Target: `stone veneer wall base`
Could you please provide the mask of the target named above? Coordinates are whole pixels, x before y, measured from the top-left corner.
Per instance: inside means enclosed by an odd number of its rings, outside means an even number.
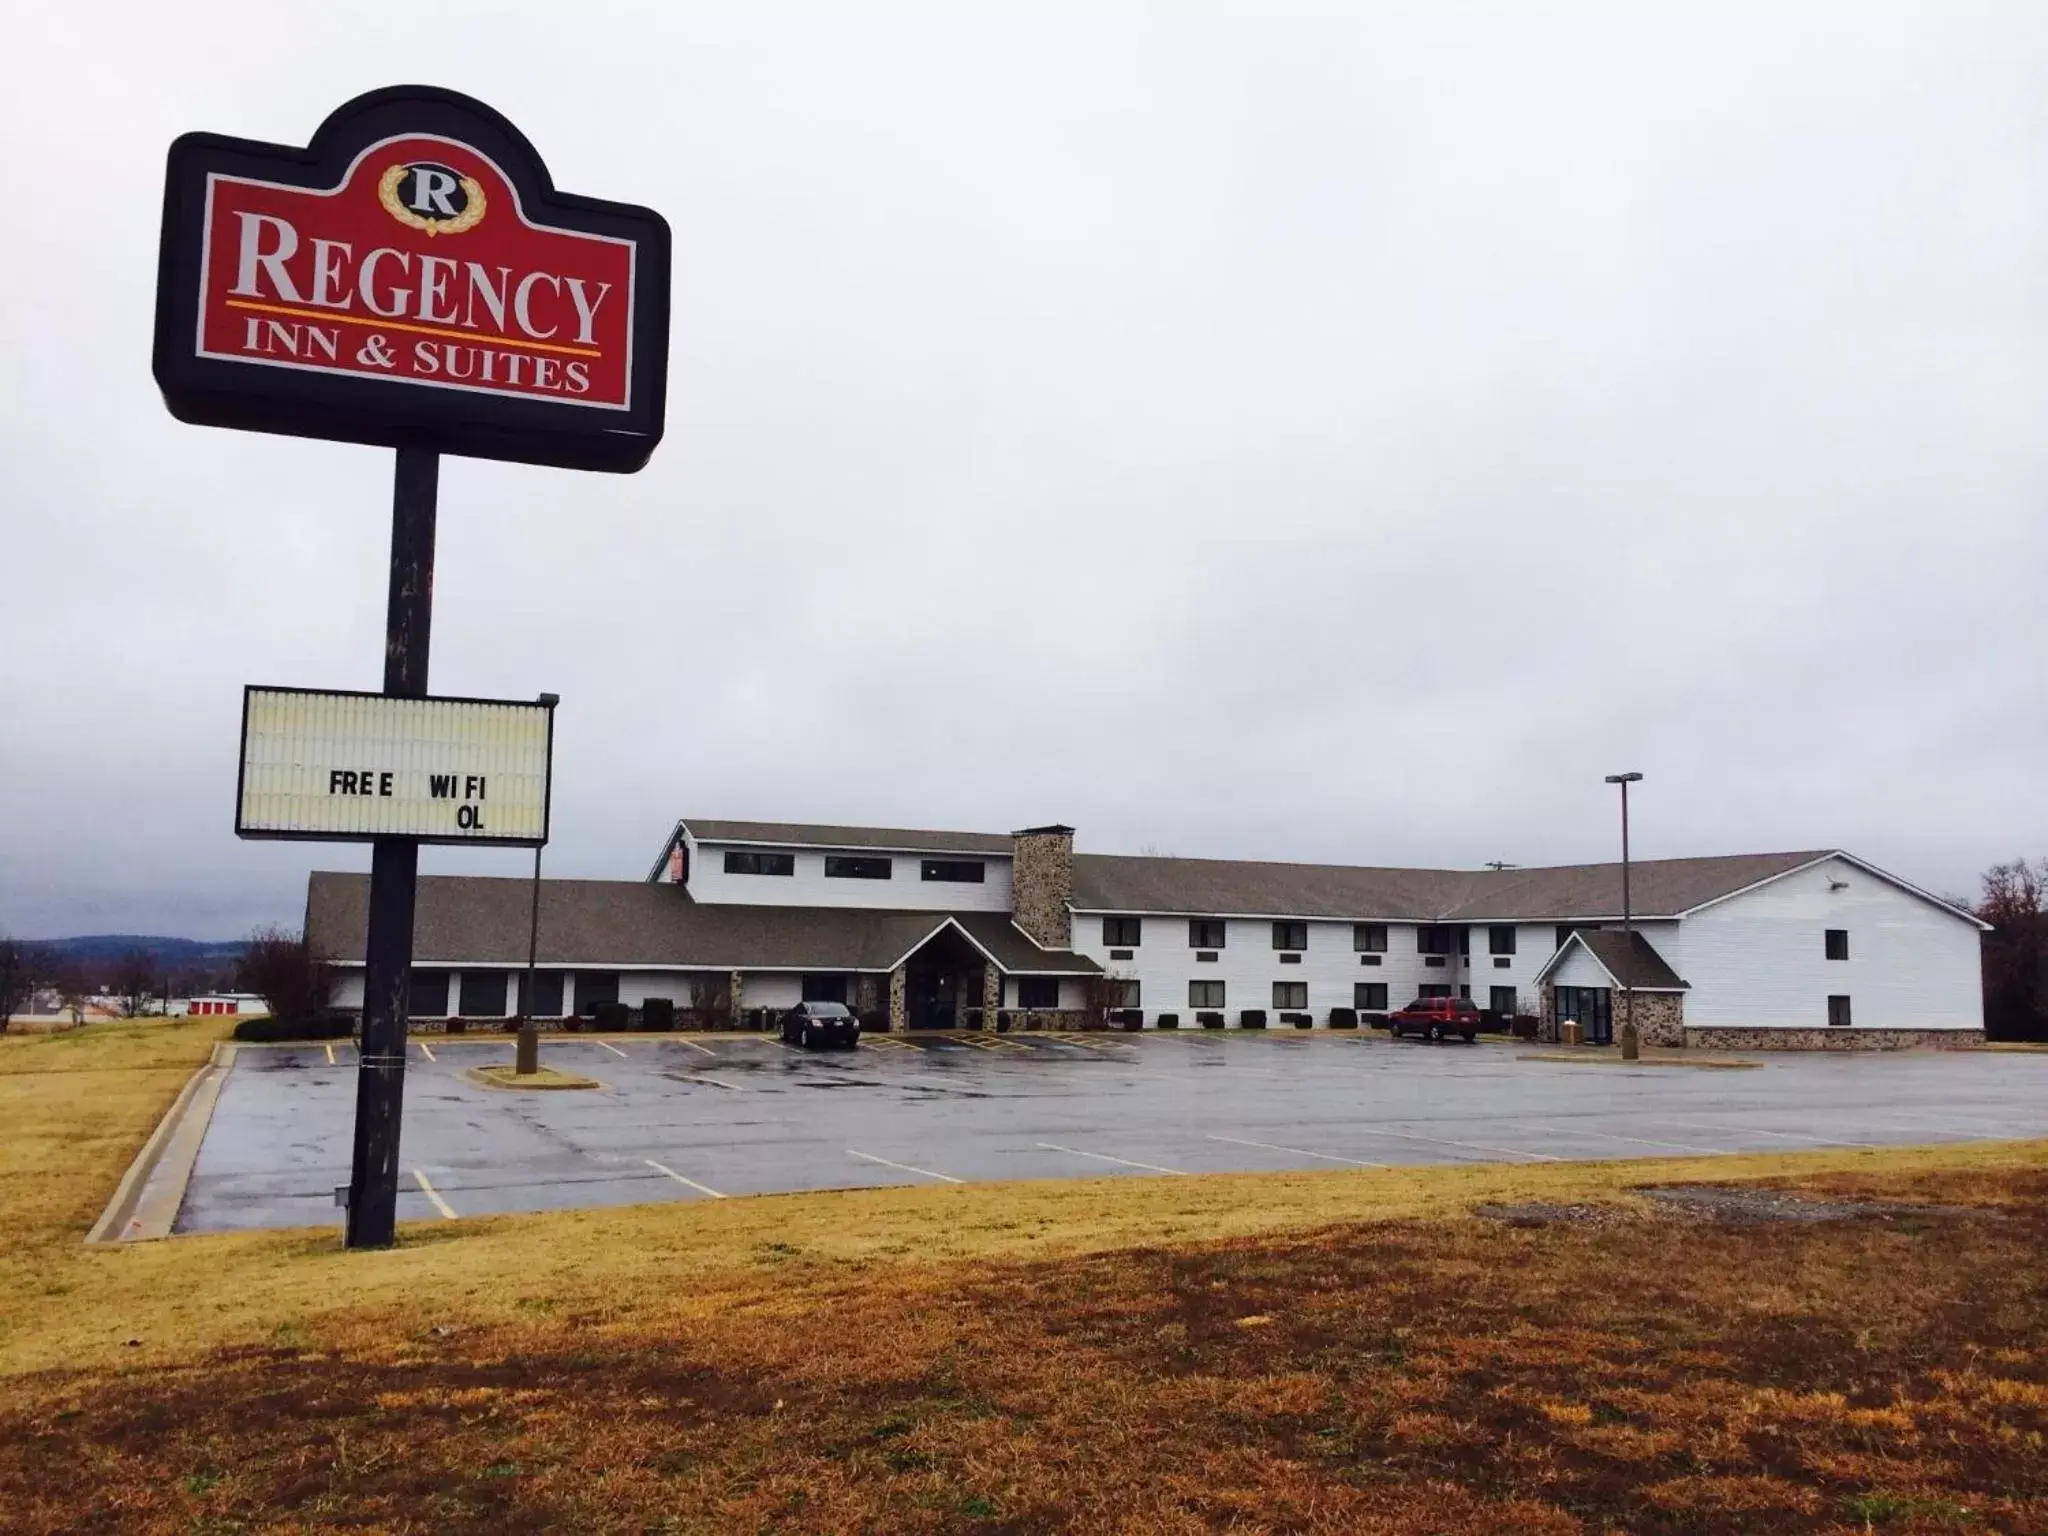
[[[1985,1038],[1983,1030],[1945,1030],[1874,1028],[1824,1027],[1803,1029],[1686,1026],[1685,1045],[1706,1049],[1752,1050],[1893,1050],[1919,1048],[1968,1049],[1983,1045]]]

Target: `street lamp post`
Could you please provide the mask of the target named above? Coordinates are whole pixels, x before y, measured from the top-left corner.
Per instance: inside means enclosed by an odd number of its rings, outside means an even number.
[[[1630,968],[1623,978],[1624,1020],[1621,1036],[1622,1056],[1626,1059],[1636,1059],[1639,1054],[1639,1039],[1633,1016],[1632,964],[1633,960],[1628,807],[1628,786],[1643,779],[1641,772],[1633,771],[1605,776],[1605,782],[1619,786],[1621,794],[1622,864],[1622,906],[1625,958],[1624,965]]]

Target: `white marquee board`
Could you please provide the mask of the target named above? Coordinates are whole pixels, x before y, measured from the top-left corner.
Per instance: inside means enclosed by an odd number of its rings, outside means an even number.
[[[238,837],[346,841],[402,836],[435,843],[536,846],[548,841],[553,704],[437,697],[417,699],[252,685],[245,688],[236,828]]]

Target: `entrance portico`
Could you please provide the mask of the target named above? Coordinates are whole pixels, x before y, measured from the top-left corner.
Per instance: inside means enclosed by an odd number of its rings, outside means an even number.
[[[1683,1003],[1687,985],[1640,932],[1581,930],[1573,932],[1537,975],[1542,999],[1540,1034],[1546,1041],[1558,1041],[1561,1024],[1572,1019],[1581,1025],[1585,1044],[1605,1045],[1613,1041],[1617,1015],[1625,1012],[1621,994],[1633,992],[1633,1015],[1644,1045],[1683,1046]]]
[[[949,1029],[965,1027],[970,1007],[978,1009],[985,985],[984,976],[991,962],[951,924],[940,928],[903,962],[903,1020],[891,1019],[892,1028],[923,1029]]]

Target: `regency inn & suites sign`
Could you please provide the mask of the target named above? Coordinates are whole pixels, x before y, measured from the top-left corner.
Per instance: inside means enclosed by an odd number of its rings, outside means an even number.
[[[369,841],[371,852],[355,1123],[345,1212],[348,1247],[384,1247],[395,1231],[419,848],[425,843],[523,845],[536,850],[528,954],[531,974],[539,935],[539,851],[549,840],[555,695],[524,701],[429,696],[428,675],[440,460],[444,453],[624,474],[643,468],[663,435],[670,272],[669,226],[650,209],[560,192],[525,135],[486,104],[443,88],[397,85],[352,99],[326,116],[304,149],[207,133],[182,134],[169,147],[159,254],[153,371],[170,412],[187,423],[369,444],[395,450],[382,692],[252,686],[245,690],[235,827],[238,837]],[[523,1000],[518,1072],[534,1070],[536,1040]]]
[[[305,150],[197,132],[179,137],[169,151],[153,368],[173,413],[186,421],[393,445],[430,436],[439,451],[589,469],[637,470],[661,438],[665,395],[669,228],[652,210],[556,192],[540,157],[514,126],[480,102],[429,87],[398,87],[357,98],[328,117]]]

